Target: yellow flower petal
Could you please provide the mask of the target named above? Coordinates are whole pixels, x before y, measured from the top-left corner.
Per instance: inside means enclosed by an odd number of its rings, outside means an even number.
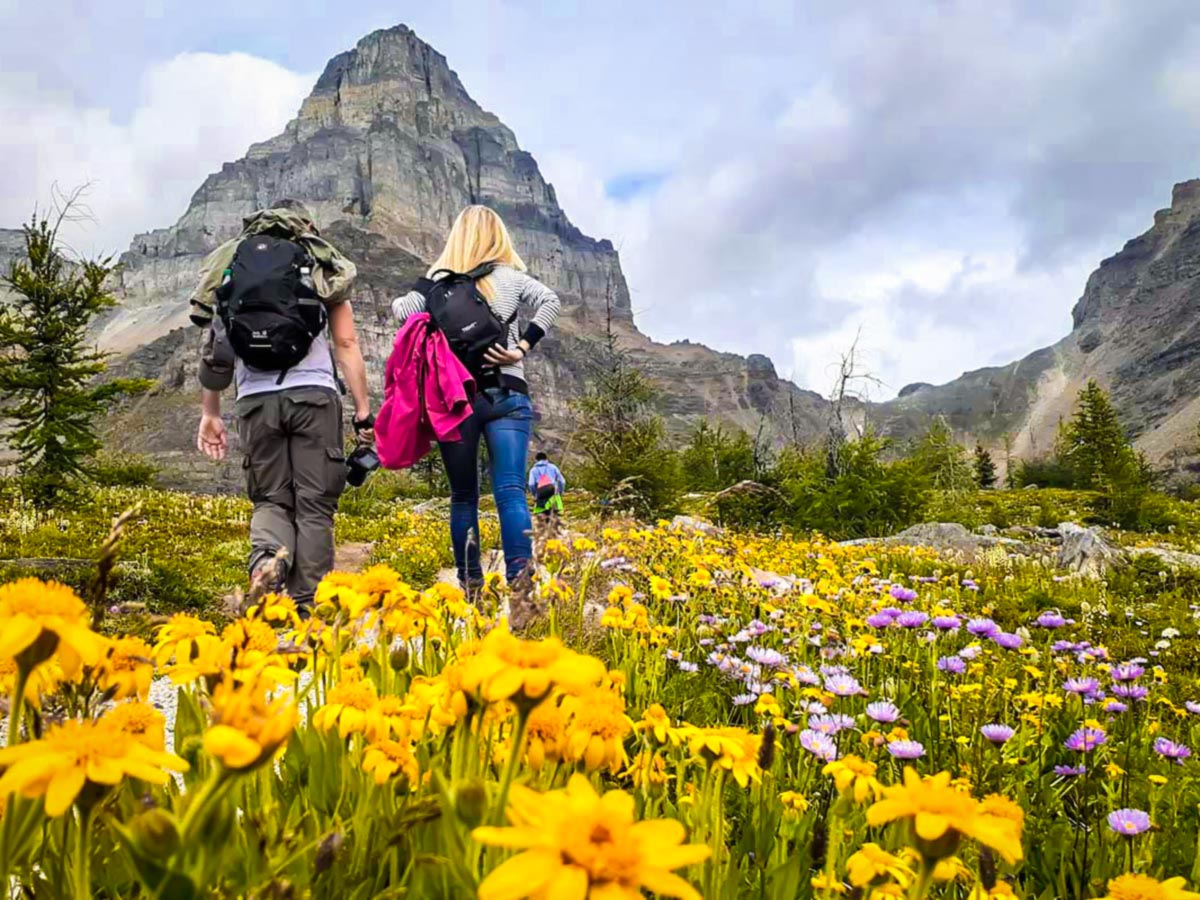
[[[45,798],[45,813],[51,817],[58,817],[65,813],[71,806],[83,787],[86,780],[85,774],[81,769],[71,768],[60,772],[51,779]]]
[[[492,871],[478,887],[478,900],[519,900],[539,890],[556,877],[563,863],[559,851],[547,849],[531,849],[509,859]]]

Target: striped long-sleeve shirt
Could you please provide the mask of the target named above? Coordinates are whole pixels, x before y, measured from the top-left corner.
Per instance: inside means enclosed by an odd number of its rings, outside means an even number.
[[[496,315],[504,322],[523,304],[529,304],[534,314],[522,334],[515,318],[510,326],[508,346],[514,348],[520,339],[526,340],[532,349],[558,318],[561,306],[558,296],[551,290],[532,277],[509,266],[497,266],[490,275],[493,296],[491,306]],[[392,302],[392,311],[402,324],[409,316],[426,310],[426,298],[420,291],[414,290]],[[528,392],[522,363],[500,367],[498,384],[524,393]],[[485,388],[488,374],[485,370]]]

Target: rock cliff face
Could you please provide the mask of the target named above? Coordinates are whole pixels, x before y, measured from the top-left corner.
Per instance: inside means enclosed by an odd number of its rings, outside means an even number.
[[[821,420],[821,398],[780,380],[765,357],[743,358],[691,344],[658,345],[641,335],[633,321],[628,290],[616,252],[609,241],[589,238],[570,222],[535,162],[497,117],[477,106],[443,57],[404,26],[373,33],[330,61],[295,118],[279,136],[251,147],[246,156],[207,178],[176,225],[137,236],[121,260],[122,306],[102,324],[101,343],[122,357],[123,368],[160,379],[163,387],[114,416],[111,432],[116,443],[167,459],[184,483],[195,483],[192,438],[195,392],[194,345],[199,336],[185,329],[188,299],[204,255],[238,232],[243,215],[285,196],[302,200],[312,209],[323,232],[359,264],[360,276],[353,298],[376,391],[395,327],[389,317],[389,301],[416,278],[436,254],[458,210],[471,203],[487,204],[502,213],[531,272],[554,289],[565,303],[561,322],[530,362],[543,439],[566,441],[571,430],[570,401],[584,390],[598,341],[610,320],[632,358],[663,390],[662,410],[672,430],[682,432],[703,416],[728,421],[754,431],[764,419],[776,433],[816,434]]]
[[[1032,456],[1050,451],[1059,420],[1070,415],[1078,391],[1093,377],[1110,392],[1130,435],[1155,464],[1190,468],[1197,453],[1197,424],[1200,419],[1200,233],[1200,179],[1176,185],[1170,207],[1156,213],[1152,227],[1098,266],[1073,311],[1073,332],[1062,340],[1007,366],[977,370],[939,387],[920,385],[891,402],[873,407],[870,417],[886,431],[897,435],[912,434],[936,415],[944,415],[958,433],[998,447],[1008,435],[1015,455]]]

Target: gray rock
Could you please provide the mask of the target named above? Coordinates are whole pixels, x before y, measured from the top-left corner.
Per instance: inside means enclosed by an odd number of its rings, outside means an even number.
[[[1111,567],[1121,564],[1125,558],[1121,549],[1108,541],[1099,527],[1084,527],[1076,523],[1067,522],[1059,524],[1057,531],[1062,537],[1055,563],[1061,568],[1094,579],[1102,578]]]
[[[1128,550],[1127,554],[1131,559],[1140,556],[1152,556],[1158,558],[1168,569],[1187,568],[1200,569],[1200,554],[1189,553],[1172,548],[1162,547],[1139,547]]]
[[[878,544],[927,547],[942,552],[953,552],[970,555],[999,546],[1011,552],[1024,554],[1032,551],[1024,542],[1010,538],[973,533],[960,523],[921,523],[889,537],[857,539],[840,543],[847,546]]]
[[[699,534],[716,536],[724,533],[724,529],[704,520],[692,516],[678,515],[671,520],[670,527],[674,530],[691,531]]]
[[[976,533],[982,536],[997,536],[999,531],[996,525],[990,524],[985,524],[976,529]]]

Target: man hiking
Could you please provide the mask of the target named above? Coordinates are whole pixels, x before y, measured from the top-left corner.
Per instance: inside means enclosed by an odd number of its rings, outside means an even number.
[[[562,494],[565,490],[565,480],[559,468],[549,460],[546,452],[537,452],[536,461],[529,473],[528,484],[529,492],[534,496],[535,502],[534,513],[548,516],[561,513],[563,509]]]
[[[252,584],[281,549],[287,552],[269,589],[288,589],[303,617],[309,614],[318,582],[334,567],[333,519],[346,479],[340,369],[354,403],[353,427],[359,440],[369,440],[373,426],[365,370],[348,293],[356,273],[355,266],[320,236],[309,212],[297,201],[282,201],[245,219],[242,233],[210,254],[192,302],[192,322],[208,329],[201,358],[202,410],[197,439],[198,448],[212,460],[223,460],[227,452],[226,429],[221,417],[221,391],[232,381],[237,383],[235,411],[247,490],[253,505],[249,568]]]

